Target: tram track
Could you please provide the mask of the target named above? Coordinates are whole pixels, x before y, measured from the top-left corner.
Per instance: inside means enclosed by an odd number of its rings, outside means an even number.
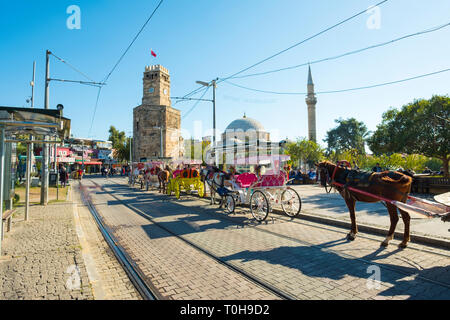
[[[392,266],[387,266],[378,262],[369,260],[336,250],[331,249],[319,244],[315,244],[310,242],[268,230],[260,228],[257,226],[253,226],[255,230],[291,241],[323,251],[338,254],[345,258],[359,261],[369,265],[375,265],[383,269],[398,273],[409,277],[412,276],[416,276],[416,278],[426,282],[441,286],[450,289],[450,283],[440,282],[423,276],[416,273],[408,272]],[[237,221],[228,215],[222,215],[218,213],[212,213],[205,211],[206,214],[232,222],[243,227],[249,227],[249,224]],[[437,252],[408,247],[408,250],[415,250],[421,252],[426,252],[430,254],[442,256],[447,258],[450,256]],[[311,225],[290,219],[282,217],[280,212],[278,219],[285,222],[291,222],[304,225],[311,226]],[[346,233],[322,227],[317,227],[333,232],[345,234]],[[361,237],[374,242],[378,242],[379,241],[369,237],[359,236]],[[112,195],[112,193],[106,190],[102,186],[102,190]],[[139,210],[127,205],[134,211]],[[121,200],[114,196],[119,202]]]
[[[130,205],[107,190],[102,186],[91,180],[89,181],[126,207],[152,223],[154,225],[163,230],[172,236],[182,241],[191,247],[234,272],[239,274],[252,283],[265,290],[284,300],[297,300],[294,296],[277,288],[261,278],[230,263],[223,260],[206,249],[201,247],[160,224],[143,211]],[[84,199],[86,204],[93,214],[95,219],[99,223],[99,227],[107,240],[109,238],[113,239],[112,244],[108,243],[114,247],[113,251],[117,249],[120,253],[116,256],[124,267],[129,275],[133,276],[132,281],[140,293],[143,290],[143,297],[147,297],[149,293],[155,298],[150,300],[156,300],[155,297],[159,296],[156,289],[145,281],[145,277],[139,271],[136,265],[133,261],[119,245],[113,234],[106,225],[102,222],[102,218],[95,208],[95,206],[89,198],[84,195]]]
[[[96,209],[89,197],[85,188],[80,180],[79,186],[82,202],[86,205],[96,222],[99,229],[105,240],[122,266],[131,281],[141,296],[145,300],[160,300],[161,297],[155,287],[145,281],[145,277],[139,270],[134,262],[120,245],[118,241],[110,230],[105,224],[101,216]]]

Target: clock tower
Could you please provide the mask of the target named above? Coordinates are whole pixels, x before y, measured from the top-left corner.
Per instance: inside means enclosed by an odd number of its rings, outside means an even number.
[[[175,159],[181,157],[181,147],[183,144],[180,134],[181,120],[180,111],[171,107],[170,92],[170,75],[169,70],[159,65],[146,66],[143,76],[143,91],[142,104],[133,110],[133,162],[144,162],[152,159],[165,158],[171,158]]]

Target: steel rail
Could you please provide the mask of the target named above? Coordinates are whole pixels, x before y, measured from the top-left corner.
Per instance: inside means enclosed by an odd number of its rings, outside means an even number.
[[[136,265],[133,261],[123,249],[123,248],[119,246],[117,240],[109,229],[104,223],[100,215],[93,204],[89,199],[84,188],[80,181],[79,187],[82,200],[88,208],[95,220],[105,240],[106,241],[131,281],[144,300],[161,300],[161,296],[157,292],[156,288],[146,282],[143,275],[137,270]]]
[[[287,300],[296,300],[297,298],[275,287],[269,283],[250,273],[221,259],[206,249],[199,246],[167,228],[163,226],[159,223],[154,221],[150,216],[141,210],[136,208],[122,200],[116,196],[111,192],[107,190],[102,186],[91,180],[93,184],[101,188],[101,190],[107,193],[112,197],[131,210],[135,212],[139,215],[148,220],[161,229],[165,231],[176,238],[181,240],[190,246],[209,257],[220,264],[237,273],[238,273],[251,282],[281,298]]]
[[[342,256],[346,258],[357,260],[370,265],[376,265],[383,269],[398,273],[403,274],[407,276],[411,276],[416,275],[416,273],[407,272],[399,269],[394,266],[387,266],[377,262],[372,261],[339,251],[330,249],[322,245],[313,244],[313,243],[288,236],[264,229],[258,228],[257,227],[253,229],[261,232],[279,237],[295,242],[322,250],[335,253]],[[450,289],[450,284],[433,280],[417,274],[416,279],[435,284],[440,286],[445,287]],[[220,215],[223,218],[227,220],[235,223],[244,227],[249,225],[242,222],[236,221],[228,216]],[[435,252],[426,251],[426,252],[442,256],[443,255]],[[376,241],[376,240],[368,238],[369,240]],[[111,193],[103,189],[101,189],[109,193]],[[207,214],[212,215],[208,211]],[[424,251],[422,250],[415,249],[419,251]],[[287,220],[281,219],[279,219],[285,221]]]

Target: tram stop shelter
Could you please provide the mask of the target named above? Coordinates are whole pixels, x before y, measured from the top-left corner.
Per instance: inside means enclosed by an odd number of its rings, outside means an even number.
[[[38,144],[49,145],[62,144],[64,140],[70,136],[70,119],[62,117],[63,105],[58,105],[58,110],[51,109],[5,107],[0,106],[0,212],[3,219],[3,213],[5,204],[8,209],[12,209],[12,199],[14,195],[16,151],[16,143],[22,143],[27,145],[26,182],[25,205],[25,220],[28,220],[31,162],[32,144]],[[0,229],[0,257],[2,253],[3,224],[3,220]],[[46,177],[48,180],[48,165],[43,163],[47,171]],[[43,183],[40,188],[44,188]]]

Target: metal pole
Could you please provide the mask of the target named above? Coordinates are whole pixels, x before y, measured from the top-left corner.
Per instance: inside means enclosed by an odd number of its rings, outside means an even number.
[[[162,126],[161,124],[160,131],[160,158],[162,159],[164,155],[163,150],[163,133]]]
[[[216,80],[214,80],[212,81],[213,91],[213,148],[215,155],[215,164],[216,166],[218,162],[217,159],[218,156],[216,150]]]
[[[56,176],[56,191],[57,199],[55,200],[59,200],[59,184],[58,186],[59,178],[59,171],[57,165],[57,144],[55,144],[54,147],[54,168]]]
[[[3,203],[4,183],[4,175],[5,169],[4,171],[5,155],[5,128],[1,126],[0,133],[0,214],[3,219]],[[2,250],[3,228],[3,221],[1,222],[0,231],[0,258],[2,254]]]
[[[43,144],[43,155],[42,159],[41,178],[41,198],[40,205],[48,205],[48,183],[49,177],[48,173],[49,169],[48,167],[49,163],[48,146],[47,144]],[[46,69],[45,84],[45,88],[44,105],[45,109],[49,109],[49,87],[50,77],[49,72],[50,74],[49,63],[49,56],[51,53],[48,49],[46,52]]]
[[[33,65],[33,75],[31,84],[32,88],[31,104],[31,108],[34,108],[34,93],[35,79],[35,75],[36,63],[34,60]]]
[[[32,143],[28,143],[27,146],[27,153],[26,174],[26,184],[25,205],[25,221],[28,221],[29,217],[29,200],[30,186],[31,170],[32,150]]]

